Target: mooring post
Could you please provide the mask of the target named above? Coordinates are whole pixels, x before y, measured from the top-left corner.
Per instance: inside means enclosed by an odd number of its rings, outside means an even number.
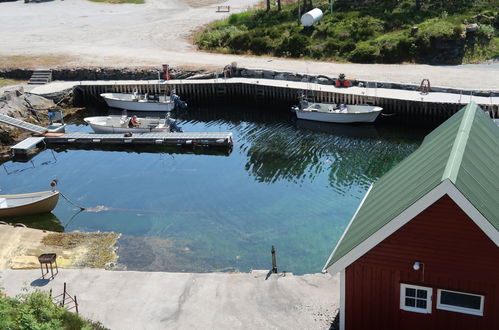
[[[273,245],[271,250],[272,258],[272,273],[277,273],[276,255],[275,247]]]

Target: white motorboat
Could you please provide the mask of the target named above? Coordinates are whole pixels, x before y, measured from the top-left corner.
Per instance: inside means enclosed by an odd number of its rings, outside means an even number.
[[[296,112],[297,118],[302,119],[324,122],[337,123],[369,123],[374,122],[383,109],[381,107],[368,105],[345,105],[343,104],[339,105],[331,103],[311,103],[307,101],[301,101],[299,106],[295,106],[292,110]]]
[[[135,92],[130,94],[124,93],[104,93],[99,95],[104,98],[104,99],[108,106],[110,107],[133,111],[170,111],[176,107],[184,108],[187,106],[185,102],[181,101],[178,95],[174,94],[170,96],[164,95],[148,95],[147,93],[142,95]]]
[[[134,127],[130,125],[131,118],[126,116],[112,115],[108,116],[102,116],[88,117],[84,118],[84,121],[89,124],[95,133],[103,134],[118,133],[137,133],[160,132],[170,132],[181,131],[181,128],[176,125],[176,121],[168,117],[166,119],[154,118],[139,118],[138,121],[139,125]]]

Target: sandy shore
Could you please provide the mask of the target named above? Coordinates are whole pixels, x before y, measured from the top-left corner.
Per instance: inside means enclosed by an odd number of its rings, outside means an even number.
[[[193,68],[219,69],[234,61],[241,67],[259,68],[337,76],[341,71],[351,78],[419,84],[423,78],[428,78],[433,86],[441,86],[488,90],[499,90],[499,65],[457,66],[344,64],[264,57],[227,55],[206,53],[197,51],[190,40],[193,31],[212,21],[226,17],[228,13],[217,13],[215,1],[200,2],[193,0],[146,0],[146,5],[114,5],[90,2],[86,0],[56,1],[26,4],[21,1],[0,3],[0,67],[21,65],[26,67],[85,66],[131,67],[142,66],[160,67],[162,63]],[[231,6],[231,12],[241,11],[255,4],[257,0],[228,0],[222,4]]]

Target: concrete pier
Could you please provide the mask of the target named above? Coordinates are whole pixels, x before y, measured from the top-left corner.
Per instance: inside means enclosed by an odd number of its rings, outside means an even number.
[[[332,321],[336,315],[339,304],[339,277],[326,274],[310,274],[296,277],[291,274],[273,274],[266,280],[268,271],[254,271],[250,273],[211,273],[207,274],[119,271],[108,271],[96,269],[61,269],[53,281],[41,280],[40,269],[18,271],[8,270],[0,271],[0,284],[7,295],[12,297],[26,289],[30,290],[39,289],[47,292],[51,288],[54,296],[61,293],[65,281],[69,294],[78,296],[79,312],[83,316],[99,322],[111,329],[329,329]]]
[[[494,117],[499,117],[499,97],[491,92],[489,97],[485,96],[476,96],[470,91],[463,91],[459,93],[429,92],[425,94],[415,90],[410,90],[379,88],[374,84],[369,83],[362,87],[338,88],[331,85],[327,85],[305,82],[270,79],[238,78],[217,79],[160,81],[156,80],[142,81],[99,81],[59,82],[36,88],[31,92],[41,94],[48,94],[64,89],[73,88],[75,95],[75,100],[81,104],[101,100],[99,94],[109,92],[130,93],[136,90],[140,93],[159,94],[168,93],[173,90],[188,102],[200,103],[218,101],[222,102],[239,101],[271,104],[296,103],[299,97],[304,94],[318,102],[346,103],[351,104],[371,104],[380,106],[384,108],[384,113],[396,114],[403,117],[424,119],[447,118],[471,101],[475,102]]]

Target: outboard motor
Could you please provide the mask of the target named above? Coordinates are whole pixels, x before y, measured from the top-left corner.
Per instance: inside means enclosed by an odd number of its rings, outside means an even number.
[[[178,95],[173,93],[170,97],[170,99],[174,102],[176,110],[177,109],[186,109],[187,107],[187,103],[181,100],[179,96]]]

